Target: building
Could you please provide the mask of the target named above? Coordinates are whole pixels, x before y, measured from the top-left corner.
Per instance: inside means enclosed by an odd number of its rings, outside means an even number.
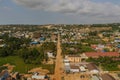
[[[29,44],[34,45],[40,44],[41,43],[37,42],[34,41]]]
[[[117,43],[118,42],[120,42],[120,38],[117,38],[113,41]]]
[[[0,74],[0,80],[7,80],[10,76],[8,72],[9,71],[2,71]]]
[[[80,72],[79,66],[71,65],[70,66],[70,72],[76,73]]]
[[[90,58],[88,57],[95,58],[99,58],[100,56],[103,57],[116,57],[120,56],[120,54],[117,52],[88,52],[81,54],[84,55],[84,58]]]
[[[101,78],[95,75],[94,74],[91,78],[91,80],[101,80]]]
[[[65,63],[69,63],[69,60],[68,59],[64,59],[63,63],[64,62]]]
[[[117,80],[115,78],[108,74],[102,74],[101,76],[102,80]]]
[[[77,63],[81,62],[81,57],[76,55],[70,55],[66,57],[70,62]]]
[[[80,65],[79,68],[80,68],[80,72],[86,72],[86,70],[87,70],[85,65]]]
[[[54,58],[54,56],[52,52],[47,52],[48,57],[50,58]]]
[[[94,63],[89,63],[91,64],[86,64],[87,68],[90,73],[95,74],[99,73],[99,69],[97,67]]]
[[[47,80],[49,79],[46,79],[46,75],[41,75],[38,73],[34,73],[36,74],[32,75],[32,80]]]
[[[65,71],[66,72],[70,72],[70,63],[64,63]]]
[[[20,78],[20,74],[17,72],[16,72],[10,76],[12,77],[12,78],[16,80],[19,80]]]

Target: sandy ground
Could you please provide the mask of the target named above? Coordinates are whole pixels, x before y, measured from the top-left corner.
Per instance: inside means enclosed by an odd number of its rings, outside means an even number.
[[[119,70],[120,69],[120,65],[118,65]]]
[[[57,48],[57,52],[56,61],[55,68],[54,79],[52,80],[61,80],[62,74],[61,73],[63,72],[62,69],[63,66],[62,65],[63,61],[62,63],[62,55],[61,54],[62,50],[60,44],[61,46],[60,39],[60,35],[58,35],[58,39]]]
[[[8,71],[9,73],[13,71],[11,70],[13,70],[15,66],[14,65],[10,65],[9,63],[2,66],[6,66],[8,69]]]
[[[45,74],[49,73],[49,71],[45,69],[42,69],[40,66],[39,68],[35,68],[30,70],[30,71],[27,72],[29,73],[33,72],[31,73],[37,72],[41,74]]]
[[[45,61],[45,64],[54,64],[54,60],[50,58],[48,62],[46,63]]]
[[[29,78],[33,75],[31,74],[21,74],[24,75],[25,78]]]

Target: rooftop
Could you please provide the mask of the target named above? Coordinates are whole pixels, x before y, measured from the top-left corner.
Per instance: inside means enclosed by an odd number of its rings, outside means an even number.
[[[101,75],[102,80],[115,80],[115,78],[108,74],[105,74]]]
[[[98,70],[97,66],[93,63],[88,64],[86,65],[89,71],[90,70],[94,70],[94,69]]]
[[[92,76],[92,80],[101,80],[96,76]]]
[[[94,57],[98,58],[99,56],[106,57],[104,56],[110,57],[114,57],[112,56],[116,57],[120,56],[120,54],[117,52],[88,52],[84,54],[88,57],[96,58]]]
[[[70,68],[73,69],[79,69],[79,67],[74,65],[70,65]]]

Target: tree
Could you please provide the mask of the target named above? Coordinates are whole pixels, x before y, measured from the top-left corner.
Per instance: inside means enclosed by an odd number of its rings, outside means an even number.
[[[0,57],[5,57],[11,55],[13,55],[13,51],[8,47],[2,47],[4,48],[0,48]]]
[[[39,52],[36,48],[31,49],[25,48],[27,49],[23,49],[19,50],[19,53],[24,60],[25,63],[30,64],[41,64],[44,59],[47,61],[48,57],[49,56],[45,55],[43,51]]]

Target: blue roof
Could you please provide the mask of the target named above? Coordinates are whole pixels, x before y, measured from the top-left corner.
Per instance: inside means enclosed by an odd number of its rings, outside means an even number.
[[[29,44],[39,44],[39,42],[32,42]]]
[[[7,80],[5,79],[9,77],[9,76],[8,72],[6,72],[0,77],[1,79],[0,80]]]
[[[40,40],[45,40],[45,38],[43,37],[41,37]]]
[[[120,44],[116,46],[118,47],[119,48],[120,48]]]

